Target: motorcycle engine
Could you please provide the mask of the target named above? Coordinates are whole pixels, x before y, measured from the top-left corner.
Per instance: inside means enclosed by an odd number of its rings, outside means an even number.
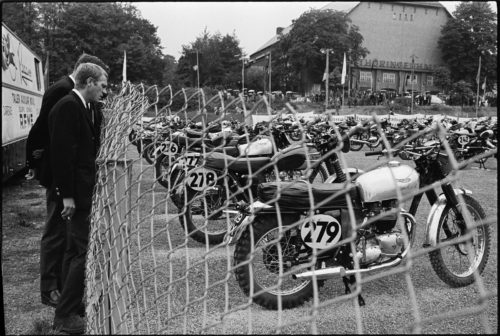
[[[398,213],[390,213],[378,220],[373,224],[365,229],[361,229],[358,233],[361,237],[358,241],[356,247],[356,252],[355,256],[362,265],[367,265],[376,262],[380,262],[384,259],[394,257],[401,252],[404,245],[404,240],[403,235],[396,226],[398,219]],[[370,218],[381,214],[395,208],[397,204],[397,200],[387,200],[389,201],[366,203],[365,218]]]

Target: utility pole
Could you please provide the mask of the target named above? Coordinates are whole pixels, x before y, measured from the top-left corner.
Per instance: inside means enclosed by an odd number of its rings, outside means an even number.
[[[238,59],[242,61],[242,70],[241,74],[242,78],[242,89],[241,91],[243,95],[244,93],[244,79],[245,65],[245,61],[247,60],[244,53],[237,55],[234,56],[240,58]]]
[[[414,103],[414,85],[413,87],[414,81],[414,67],[415,63],[414,62],[415,58],[419,58],[413,54],[410,56],[412,60],[412,67],[411,84],[411,115],[413,115]]]
[[[269,52],[269,61],[268,72],[269,80],[268,78],[269,84],[269,104],[271,104],[272,95],[271,92],[271,75],[272,71],[271,66],[271,52]]]
[[[333,51],[331,48],[322,48],[321,51],[322,53],[326,53],[326,61],[325,74],[326,78],[325,80],[326,84],[325,97],[325,111],[326,111],[328,107],[329,95],[329,54],[334,52]]]

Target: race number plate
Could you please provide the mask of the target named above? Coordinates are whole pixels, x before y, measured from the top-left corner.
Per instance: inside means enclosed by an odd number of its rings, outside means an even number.
[[[174,155],[179,154],[179,148],[177,144],[172,142],[166,141],[165,141],[159,145],[156,150],[156,156],[160,155],[161,154],[170,155]]]
[[[199,167],[194,169],[189,172],[186,181],[187,186],[197,191],[201,191],[207,188],[216,184],[217,180],[217,175],[215,171],[203,167]]]
[[[302,225],[301,232],[301,236],[304,243],[311,248],[324,249],[332,246],[340,240],[341,234],[341,227],[339,222],[333,217],[326,215],[315,215]]]
[[[200,157],[201,159],[201,154],[196,152],[188,152],[183,156],[184,160],[186,166],[191,167],[195,167],[199,165]]]

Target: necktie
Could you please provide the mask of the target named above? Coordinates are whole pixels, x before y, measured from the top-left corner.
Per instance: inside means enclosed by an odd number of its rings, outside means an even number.
[[[91,103],[87,103],[87,110],[90,114],[92,122],[93,125],[94,123],[94,115],[91,109],[90,104]]]

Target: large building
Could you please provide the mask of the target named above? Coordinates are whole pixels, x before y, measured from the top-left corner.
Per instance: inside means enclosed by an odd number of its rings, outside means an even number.
[[[349,81],[350,89],[364,90],[371,89],[375,91],[384,90],[393,90],[399,93],[406,91],[430,91],[437,90],[434,84],[434,79],[432,74],[436,67],[444,65],[438,45],[438,40],[441,34],[441,28],[452,17],[448,10],[438,2],[333,2],[321,9],[331,9],[345,12],[354,25],[358,26],[360,32],[364,39],[363,45],[369,52],[365,59],[361,60],[356,68],[351,64],[349,71]],[[284,28],[277,28],[276,35],[250,56],[250,60],[259,60],[277,45],[280,31],[285,34],[291,30],[292,26]],[[304,84],[304,94],[316,93],[321,87],[321,77]]]

